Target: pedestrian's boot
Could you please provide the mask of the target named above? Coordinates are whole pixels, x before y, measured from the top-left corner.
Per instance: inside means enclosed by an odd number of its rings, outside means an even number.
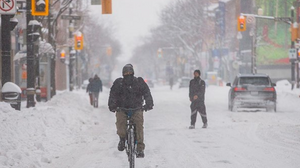
[[[144,158],[145,154],[144,156],[144,151],[142,150],[138,150],[136,153],[136,158]]]
[[[195,125],[191,125],[190,127],[189,125],[189,129],[195,129]]]
[[[118,144],[118,150],[120,151],[124,151],[125,147],[125,138],[121,138],[120,136],[120,140]]]
[[[206,123],[204,123],[202,127],[203,128],[207,128],[208,124]]]

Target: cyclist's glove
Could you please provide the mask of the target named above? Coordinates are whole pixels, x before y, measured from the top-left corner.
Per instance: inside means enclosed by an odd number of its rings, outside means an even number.
[[[115,107],[109,107],[109,110],[114,113],[115,112],[117,111],[117,108]]]
[[[153,106],[145,105],[144,105],[143,109],[146,111],[152,110],[153,108]]]

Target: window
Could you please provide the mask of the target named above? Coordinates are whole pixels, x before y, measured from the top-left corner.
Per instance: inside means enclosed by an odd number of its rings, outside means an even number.
[[[269,79],[266,77],[241,77],[239,83],[241,85],[269,85]]]

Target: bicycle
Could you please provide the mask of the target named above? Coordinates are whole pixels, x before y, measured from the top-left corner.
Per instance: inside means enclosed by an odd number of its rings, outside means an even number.
[[[136,149],[137,145],[136,132],[136,128],[132,118],[133,114],[139,110],[145,110],[142,108],[118,108],[117,112],[119,112],[124,111],[127,115],[127,123],[126,140],[125,147],[128,158],[130,168],[134,168],[135,164]]]

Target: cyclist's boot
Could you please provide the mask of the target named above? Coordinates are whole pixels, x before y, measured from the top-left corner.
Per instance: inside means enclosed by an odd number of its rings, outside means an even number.
[[[118,150],[120,151],[124,151],[125,147],[125,138],[121,138],[120,136],[120,140],[118,144]]]
[[[136,158],[144,158],[145,154],[144,156],[144,151],[142,150],[138,151],[136,153]]]
[[[208,124],[206,123],[204,123],[202,127],[203,128],[207,128]]]

